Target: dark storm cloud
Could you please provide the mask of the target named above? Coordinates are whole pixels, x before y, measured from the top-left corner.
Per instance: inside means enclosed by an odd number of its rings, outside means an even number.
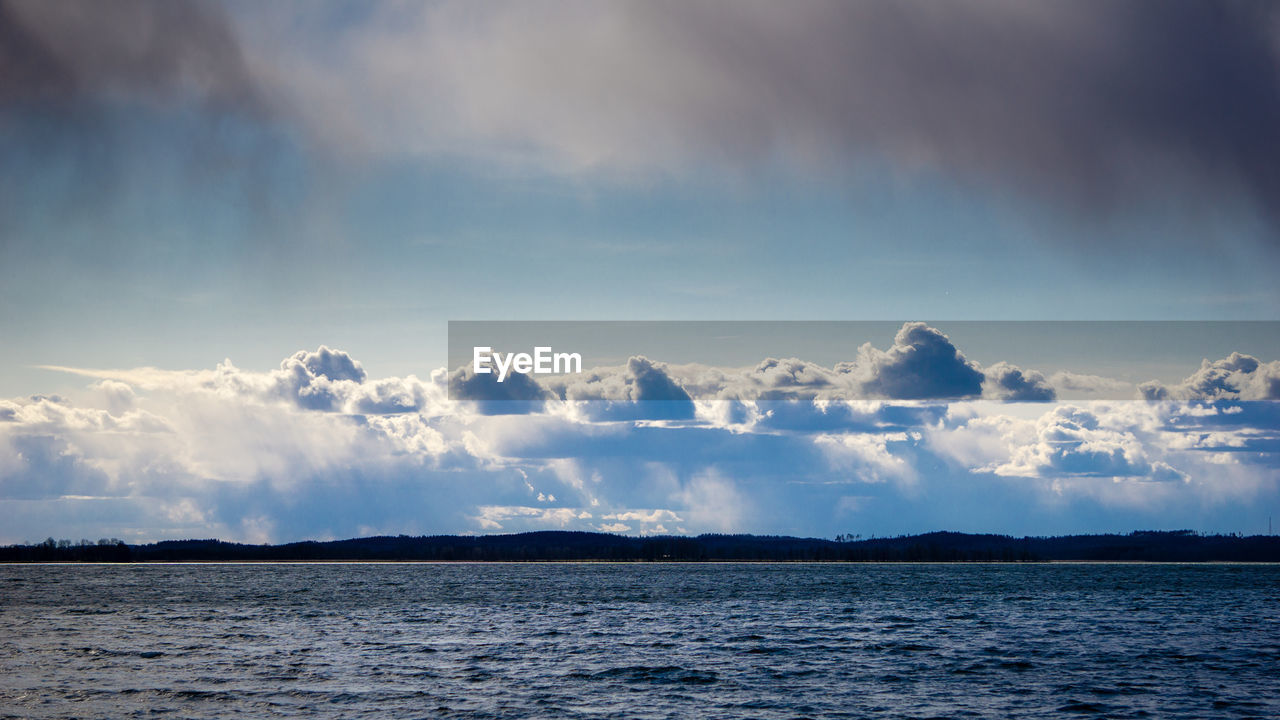
[[[651,170],[675,176],[714,168],[749,175],[784,168],[835,178],[939,172],[969,189],[1014,193],[1090,217],[1174,197],[1200,201],[1246,198],[1268,212],[1280,202],[1280,5],[1252,0],[1112,0],[1104,2],[993,0],[810,0],[794,3],[742,0],[568,2],[471,4],[446,2],[399,12],[354,32],[346,88],[301,99],[322,124],[355,131],[358,143],[436,152],[470,151],[491,158],[538,159],[556,170]],[[387,76],[416,82],[412,92]]]
[[[739,2],[647,3],[635,10],[691,54],[747,89],[741,97],[709,88],[704,101],[661,110],[686,122],[706,121],[700,136],[734,157],[775,152],[779,144],[794,143],[819,158],[832,149],[885,155],[899,163],[934,166],[956,175],[1034,191],[1083,207],[1098,208],[1130,200],[1171,179],[1194,186],[1227,183],[1252,194],[1264,206],[1280,198],[1280,5],[1257,1],[1147,0],[1016,2],[1012,0],[743,3]]]
[[[0,103],[7,107],[18,105],[71,109],[111,99],[152,101],[193,100],[254,112],[260,109],[261,97],[247,70],[235,32],[219,5],[181,0],[117,0],[108,3],[77,0],[44,3],[37,0],[0,0]]]
[[[112,234],[132,202],[155,203],[156,188],[171,189],[194,207],[212,194],[230,198],[233,206],[255,221],[278,217],[286,199],[271,163],[286,153],[289,145],[281,141],[292,128],[276,88],[262,82],[251,69],[249,54],[223,3],[181,0],[58,1],[0,0],[0,257],[12,251],[18,257],[42,251],[42,244],[71,242],[65,233],[50,232],[50,226],[89,221],[100,235]],[[208,226],[206,216],[190,217],[192,228]],[[54,222],[41,209],[51,209]]]
[[[377,4],[334,21],[333,9],[309,3],[240,8],[233,20],[218,3],[129,1],[107,3],[0,0],[0,108],[78,109],[68,115],[81,123],[87,110],[111,100],[164,106],[192,102],[205,113],[235,112],[287,131],[297,128],[319,148],[495,158],[559,173],[605,168],[680,176],[717,168],[750,175],[782,167],[808,172],[860,176],[878,169],[945,174],[967,187],[1026,195],[1088,215],[1175,197],[1209,208],[1218,200],[1244,198],[1280,217],[1280,5],[1254,0],[1110,0],[1105,2],[985,0],[808,0],[796,4],[743,0]],[[64,132],[82,135],[89,130],[71,123]]]

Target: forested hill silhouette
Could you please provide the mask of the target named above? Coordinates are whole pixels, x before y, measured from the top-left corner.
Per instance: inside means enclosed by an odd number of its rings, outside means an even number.
[[[1002,535],[943,532],[885,538],[839,538],[832,540],[778,536],[706,534],[694,537],[662,536],[636,537],[587,532],[547,531],[515,534],[472,536],[381,536],[322,542],[310,541],[273,545],[251,545],[212,540],[180,540],[130,546],[118,540],[74,543],[50,539],[36,545],[15,545],[0,548],[0,562],[186,562],[241,561],[814,561],[875,562],[1012,562],[1057,561],[1280,562],[1280,536],[1203,535],[1190,531],[1138,531],[1134,533],[1016,538]]]

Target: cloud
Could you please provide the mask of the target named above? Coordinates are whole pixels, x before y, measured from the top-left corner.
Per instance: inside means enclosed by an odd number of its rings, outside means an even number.
[[[700,402],[714,400],[747,403],[835,397],[847,397],[858,394],[856,388],[829,368],[796,358],[766,358],[755,366],[740,368],[715,367],[698,364],[673,365],[665,366],[666,373],[688,393],[690,397]]]
[[[297,222],[300,202],[311,183],[299,185],[296,175],[285,180],[279,163],[297,159],[294,137],[305,135],[301,116],[286,106],[283,93],[253,70],[240,25],[228,12],[228,5],[194,0],[123,0],[107,5],[89,0],[47,3],[36,0],[0,0],[0,228],[5,236],[0,252],[18,257],[76,256],[98,268],[101,263],[124,262],[138,243],[111,242],[114,238],[140,235],[129,214],[132,207],[147,207],[148,236],[168,235],[154,208],[179,206],[184,236],[194,234],[207,244],[223,240],[209,229],[234,213],[252,227],[268,221],[271,232],[260,235],[282,243],[281,221]],[[74,240],[87,227],[102,248],[88,253]],[[210,196],[222,198],[216,211],[206,203]],[[307,153],[318,160],[329,153]]]
[[[857,361],[837,364],[835,371],[849,374],[859,383],[865,396],[895,399],[951,399],[978,396],[982,391],[983,374],[977,365],[967,360],[943,333],[921,322],[907,322],[897,333],[892,347],[887,351],[877,350],[868,343],[861,347]]]
[[[835,383],[835,375],[830,369],[795,358],[776,359],[767,358],[756,366],[747,377],[759,388],[755,397],[761,400],[780,399],[806,396],[806,391],[818,391],[832,387]]]
[[[128,398],[133,388],[187,392],[210,392],[226,397],[253,398],[260,402],[283,400],[305,409],[354,414],[385,414],[405,412],[439,413],[448,405],[442,371],[426,382],[414,376],[369,381],[362,365],[346,353],[322,345],[315,351],[299,351],[281,362],[278,370],[262,373],[240,370],[228,359],[211,370],[173,371],[147,367],[121,370],[43,366],[39,367],[100,379],[99,389],[113,393],[118,404]]]
[[[1101,429],[1096,415],[1084,410],[1070,406],[1063,406],[1042,417],[1038,424],[1039,443],[1019,448],[1013,463],[998,470],[1007,474],[1029,466],[1035,472],[1050,472],[1080,475],[1113,476],[1129,476],[1143,474],[1149,469],[1140,454],[1141,448],[1131,434]]]
[[[112,380],[103,380],[95,386],[98,391],[102,393],[107,407],[107,412],[112,415],[121,415],[132,407],[136,398],[136,394],[130,386],[124,383]]]
[[[845,401],[871,399],[914,400],[942,400],[976,396],[982,392],[983,372],[957,349],[944,334],[922,322],[907,322],[901,327],[888,351],[877,350],[869,342],[861,347],[856,358],[827,367],[797,358],[767,358],[754,366],[736,369],[693,364],[673,366],[653,363],[644,358],[632,358],[625,370],[598,368],[581,381],[570,379],[553,380],[560,396],[569,399],[665,399],[683,402],[690,397],[702,404],[702,412],[745,421],[764,417],[758,410],[767,403],[785,415],[788,401],[820,402],[823,413]],[[636,373],[643,372],[653,385],[645,394],[634,389]]]
[[[672,380],[662,367],[643,357],[631,357],[627,364],[627,375],[630,381],[631,391],[629,399],[633,401],[660,401],[688,403],[692,401],[689,395],[679,384]]]
[[[631,510],[603,515],[600,519],[609,520],[636,522],[654,524],[662,522],[682,522],[681,518],[673,511],[666,509],[652,509],[648,510]]]
[[[596,171],[677,173],[691,166],[749,173],[775,165],[807,173],[838,174],[888,165],[902,172],[930,171],[1096,214],[1171,193],[1197,203],[1241,192],[1266,213],[1280,194],[1280,141],[1271,129],[1280,123],[1280,70],[1276,7],[1262,2],[1173,0],[1091,3],[1052,0],[1030,6],[1009,0],[846,2],[820,0],[786,8],[772,2],[699,0],[674,4],[626,2],[441,3],[417,6],[383,5],[314,50],[329,63],[286,46],[259,53],[277,81],[336,144],[436,154],[462,152],[499,162],[525,162],[562,172]]]
[[[1059,405],[1036,420],[1033,431],[1024,424],[1007,426],[1004,435],[1010,451],[1007,461],[992,468],[997,475],[1033,477],[1074,477],[1139,478],[1147,480],[1186,480],[1189,476],[1161,460],[1152,460],[1148,454],[1152,444],[1150,434],[1154,419],[1147,415],[1145,428],[1132,417],[1098,412],[1072,405]]]
[[[945,424],[923,429],[925,446],[938,458],[960,467],[967,484],[987,474],[1009,482],[991,493],[993,503],[1022,487],[1031,489],[1014,513],[1032,512],[1034,506],[1094,517],[1100,512],[1120,511],[1150,513],[1153,523],[1183,512],[1201,517],[1237,503],[1253,503],[1275,491],[1268,476],[1280,463],[1273,440],[1280,425],[1275,416],[1257,416],[1242,425],[1213,425],[1207,428],[1201,422],[1183,422],[1188,411],[1198,420],[1244,415],[1216,408],[1176,403],[1157,404],[1131,401],[1059,405],[1034,417],[990,411],[1005,406],[977,403],[954,406]],[[1031,409],[1025,405],[1012,410]]]
[[[944,404],[900,404],[877,400],[817,401],[795,400],[760,402],[752,406],[756,413],[747,426],[762,432],[774,431],[839,433],[850,432],[879,433],[894,433],[937,422],[948,411]]]
[[[536,382],[560,399],[577,405],[579,414],[594,419],[690,419],[697,415],[725,424],[753,424],[772,415],[776,420],[791,415],[792,407],[815,406],[830,420],[853,407],[842,403],[858,400],[945,400],[980,396],[985,375],[977,364],[967,360],[944,333],[921,322],[904,323],[887,352],[864,343],[855,359],[826,367],[797,358],[767,358],[754,366],[735,369],[692,364],[670,365],[639,356],[631,357],[624,366],[588,368],[583,375],[550,376]],[[994,366],[1000,375],[990,392],[1015,402],[1054,397],[1041,374],[1001,363]]]
[[[908,460],[900,455],[895,455],[889,448],[890,444],[911,443],[919,438],[902,433],[878,434],[850,434],[839,435],[820,435],[815,438],[815,442],[829,458],[833,469],[840,473],[850,473],[853,480],[861,482],[882,482],[891,478],[912,479],[914,472]]]
[[[592,513],[572,508],[539,508],[523,506],[481,506],[476,518],[481,528],[488,530],[503,530],[508,529],[504,524],[519,519],[525,527],[549,527],[563,528],[578,520],[588,520],[592,518]]]
[[[115,3],[0,1],[0,156],[0,217],[23,252],[36,251],[37,207],[61,207],[101,228],[123,220],[121,196],[150,203],[157,183],[175,177],[191,186],[186,198],[234,196],[236,213],[280,223],[263,237],[291,238],[300,201],[311,200],[316,214],[340,172],[310,172],[299,187],[296,168],[345,168],[348,158],[384,163],[457,161],[530,177],[591,177],[625,185],[638,179],[794,177],[886,187],[906,178],[946,178],[998,200],[1011,193],[1085,218],[1105,217],[1137,207],[1209,209],[1250,202],[1275,225],[1280,215],[1280,90],[1279,9],[1263,2],[1174,0],[1085,3],[1051,0],[1030,7],[1010,0],[811,2],[784,8],[767,1],[697,0],[675,4],[623,1],[375,3],[351,13],[326,3],[224,5],[183,0],[131,0]]]
[[[1132,397],[1135,388],[1132,384],[1119,380],[1096,375],[1059,371],[1050,376],[1048,382],[1058,396],[1076,399],[1101,398],[1109,398],[1116,399]]]
[[[195,107],[211,116],[233,114],[304,134],[329,151],[464,157],[558,173],[679,174],[692,167],[750,175],[771,167],[823,175],[869,173],[884,165],[903,173],[933,172],[1094,214],[1173,194],[1195,203],[1242,195],[1268,213],[1280,196],[1280,141],[1271,129],[1280,123],[1280,10],[1266,2],[1179,0],[1086,3],[1052,0],[1031,6],[1009,0],[848,2],[818,0],[787,8],[765,1],[698,0],[675,4],[616,2],[377,3],[354,15],[321,5],[226,7],[182,0],[129,0],[112,4],[7,0],[0,4],[0,107],[76,108],[68,123],[115,102],[145,107]]]
[[[1247,401],[1270,400],[1280,400],[1280,361],[1264,363],[1251,356],[1233,352],[1230,356],[1216,361],[1203,360],[1200,368],[1178,385],[1167,387],[1157,381],[1149,381],[1138,386],[1139,393],[1142,398],[1154,401],[1169,400],[1198,401],[1243,400]]]
[[[449,397],[453,400],[473,403],[478,410],[486,414],[521,414],[540,411],[551,394],[530,375],[513,372],[506,377],[503,382],[498,382],[496,373],[476,373],[469,365],[451,372],[448,381]]]
[[[985,378],[983,385],[985,396],[1007,402],[1053,402],[1056,398],[1056,392],[1040,372],[1031,370],[1025,371],[1018,367],[1003,361],[986,368],[984,372]]]
[[[903,323],[887,351],[865,343],[853,359],[828,367],[798,358],[766,358],[755,365],[741,368],[714,367],[695,363],[672,365],[636,355],[620,366],[588,367],[585,373],[545,377],[522,376],[534,397],[543,397],[539,388],[575,406],[576,415],[594,420],[687,420],[696,416],[723,426],[754,426],[762,423],[781,428],[795,418],[815,430],[814,420],[832,430],[841,416],[856,424],[851,415],[863,415],[865,411],[848,403],[865,400],[944,401],[982,397],[1009,402],[1051,402],[1059,398],[1059,386],[1070,397],[1130,397],[1132,384],[1095,375],[1059,372],[1048,378],[1039,372],[999,361],[985,370],[965,357],[944,333],[920,321]],[[900,405],[884,405],[886,413],[913,413]],[[493,385],[494,393],[511,392]],[[807,406],[817,407],[816,415]]]
[[[208,105],[259,111],[264,97],[246,65],[236,30],[219,5],[182,0],[120,0],[108,8],[89,0],[47,3],[36,0],[3,0],[0,4],[0,67],[4,68],[4,82],[0,84],[0,107],[28,106],[81,110],[119,98],[145,103],[194,101]]]
[[[311,409],[332,410],[339,406],[344,387],[363,382],[366,376],[364,370],[345,353],[322,346],[315,352],[300,351],[281,363],[278,379],[281,393],[295,399],[299,405]]]
[[[93,383],[61,397],[37,395],[0,401],[0,527],[5,541],[84,533],[132,538],[193,537],[276,540],[383,533],[483,532],[557,528],[641,533],[754,532],[813,534],[930,530],[945,526],[998,531],[1092,530],[1211,522],[1226,530],[1245,508],[1280,497],[1280,419],[1275,402],[1231,400],[1151,403],[1136,401],[1040,406],[981,398],[946,402],[811,398],[739,401],[752,412],[741,422],[727,422],[697,401],[698,415],[675,422],[573,412],[574,405],[613,402],[548,400],[526,414],[490,414],[476,402],[447,400],[448,373],[373,379],[350,354],[323,346],[286,357],[279,368],[253,372],[224,361],[211,370],[77,370]],[[671,386],[635,384],[649,372],[676,384],[675,368],[637,361],[589,384],[628,395]],[[797,376],[770,361],[724,377],[777,376],[767,387],[826,385],[780,379]],[[907,326],[894,348],[950,343],[926,327]],[[862,368],[896,373],[914,363],[885,350]],[[923,365],[975,369],[957,353],[931,352]],[[1240,357],[1217,368],[1228,375],[1256,375],[1264,368]],[[799,377],[817,373],[796,360]]]
[[[556,395],[572,404],[577,414],[596,420],[679,420],[692,418],[696,411],[689,393],[670,373],[666,364],[652,361],[643,356],[632,356],[622,368],[596,368],[584,376],[570,375],[549,379],[547,384]]]
[[[420,529],[456,511],[457,490],[441,480],[464,477],[482,462],[468,451],[464,431],[446,421],[424,400],[420,412],[360,416],[338,411],[362,402],[365,384],[349,379],[334,380],[324,405],[299,399],[293,356],[277,371],[248,372],[223,362],[215,371],[170,372],[137,370],[119,374],[146,380],[145,388],[109,378],[94,385],[77,401],[40,398],[0,402],[10,419],[0,430],[0,500],[9,534],[52,532],[76,523],[93,524],[121,537],[221,537],[251,539],[270,533],[271,539],[351,535],[364,526],[392,530]],[[423,397],[443,395],[441,371],[432,387],[422,389]],[[424,385],[410,376],[367,384]],[[430,502],[432,496],[445,503],[441,508]]]
[[[349,354],[321,345],[316,352],[300,351],[281,363],[281,370],[298,375],[304,375],[313,378],[324,378],[331,381],[350,381],[358,383],[364,382],[367,375],[360,363],[351,358]]]
[[[673,499],[683,508],[682,512],[692,526],[708,530],[724,532],[741,531],[745,519],[753,510],[748,499],[740,492],[733,480],[712,469],[707,469],[693,476],[680,490],[673,494]]]

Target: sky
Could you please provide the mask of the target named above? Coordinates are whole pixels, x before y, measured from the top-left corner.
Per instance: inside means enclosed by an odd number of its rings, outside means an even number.
[[[374,534],[583,529],[636,533],[761,532],[822,536],[950,529],[1030,534],[1163,529],[1261,533],[1280,496],[1280,370],[1275,323],[1280,314],[1280,10],[1273,2],[926,0],[850,2],[250,2],[0,0],[0,543],[57,537],[220,538],[261,542]],[[847,358],[801,342],[727,364],[625,348],[590,380],[524,383],[518,411],[504,412],[449,360],[449,321],[884,321],[877,330],[846,339]],[[1060,321],[1211,321],[1216,329],[1157,346],[1118,339],[1116,352],[1082,352]],[[458,382],[480,394],[453,397]]]

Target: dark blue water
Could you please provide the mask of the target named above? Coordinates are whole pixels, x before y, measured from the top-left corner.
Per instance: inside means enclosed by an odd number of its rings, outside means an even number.
[[[171,714],[183,717],[782,718],[973,717],[1280,718],[1280,567],[1229,565],[324,565],[0,566],[0,717],[116,718]]]

